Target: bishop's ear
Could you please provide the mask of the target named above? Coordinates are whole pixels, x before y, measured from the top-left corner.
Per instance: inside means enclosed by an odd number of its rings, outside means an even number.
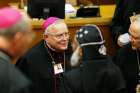
[[[14,39],[17,40],[18,40],[24,36],[25,35],[21,32],[17,32],[14,36]]]

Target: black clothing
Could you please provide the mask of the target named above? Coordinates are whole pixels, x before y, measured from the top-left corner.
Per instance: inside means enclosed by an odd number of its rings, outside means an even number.
[[[140,13],[140,7],[139,3],[140,5],[140,0],[119,0],[118,4],[117,4],[114,16],[110,25],[110,30],[112,34],[112,37],[116,43],[117,45],[117,40],[119,35],[122,34],[127,33],[129,28],[130,23],[130,19],[129,17],[133,15],[134,11],[136,15],[137,14]]]
[[[123,79],[122,74],[120,70],[112,61],[107,55],[103,55],[98,52],[101,45],[90,45],[88,46],[84,46],[82,51],[83,51],[82,61],[82,65],[78,68],[71,70],[71,71],[64,74],[64,80],[61,86],[61,92],[64,93],[125,93],[125,84]]]
[[[89,60],[82,62],[85,63],[78,68],[72,70],[64,75],[65,79],[64,80],[63,86],[61,86],[61,92],[64,93],[124,93],[125,88],[125,84],[121,74],[120,70],[117,66],[113,64],[111,60],[108,60],[107,58],[103,58],[101,59],[97,59],[91,60],[87,61]]]
[[[27,93],[28,91],[29,85],[30,83],[28,79],[26,78],[25,77],[13,64],[10,63],[12,62],[10,57],[5,52],[1,51],[0,52],[0,93]]]
[[[76,35],[77,33],[77,37],[76,37],[79,42],[80,46],[82,47],[87,45],[88,44],[90,43],[90,45],[100,45],[104,43],[103,36],[101,34],[101,30],[99,29],[100,28],[95,25],[91,24],[89,25],[88,23],[88,25],[81,27],[79,31],[77,31]],[[81,45],[83,44],[87,44],[85,45]]]
[[[139,65],[137,57],[136,50],[132,50],[132,48],[130,44],[129,45],[125,45],[124,47],[119,50],[117,56],[115,58],[115,62],[120,68],[123,74],[124,78],[126,82],[127,89],[127,93],[136,93],[136,86],[139,82],[140,78],[140,76],[138,75],[140,71],[139,70]],[[138,56],[140,60],[140,51],[138,51]]]
[[[28,10],[27,11],[29,15],[33,18],[42,18],[46,19],[48,17],[52,17],[50,16],[61,18],[63,18],[64,20],[65,16],[65,0],[27,0],[27,4]],[[44,8],[47,8],[48,10],[43,11]]]
[[[61,62],[66,71],[70,69],[69,63],[69,59],[71,55],[72,51],[72,49],[70,45],[68,46],[68,50],[65,51],[65,59],[64,57],[64,53],[58,52],[53,51],[47,47],[45,47],[44,43],[45,41],[43,40],[40,42],[30,50],[17,62],[17,66],[33,81],[33,85],[31,90],[30,93],[58,93],[59,89],[58,89],[60,82],[59,84],[61,78],[61,74],[55,75],[54,74],[52,59],[50,56],[50,55],[51,54],[54,59],[56,63],[60,63]],[[65,66],[64,63],[64,58],[65,60]],[[50,52],[50,54],[48,53]]]

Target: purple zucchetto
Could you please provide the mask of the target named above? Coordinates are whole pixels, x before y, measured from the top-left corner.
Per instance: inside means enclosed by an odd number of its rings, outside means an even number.
[[[47,29],[48,27],[49,26],[59,19],[60,18],[54,17],[50,17],[46,19],[43,24],[43,28],[45,31],[46,27]]]
[[[6,8],[1,8],[0,11],[0,29],[5,29],[10,27],[17,23],[21,18],[22,16],[19,10],[18,10],[14,8],[8,7],[4,7]]]

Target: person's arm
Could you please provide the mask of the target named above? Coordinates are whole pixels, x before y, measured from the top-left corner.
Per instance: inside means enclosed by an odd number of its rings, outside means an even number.
[[[122,23],[123,19],[123,14],[122,13],[123,5],[124,1],[123,3],[124,0],[120,0],[120,3],[119,1],[116,7],[114,15],[112,21],[109,25],[113,40],[116,42],[117,45],[117,42],[119,35],[123,33],[123,21]]]

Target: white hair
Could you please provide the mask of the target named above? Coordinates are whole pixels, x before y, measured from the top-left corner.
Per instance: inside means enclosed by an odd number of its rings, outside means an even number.
[[[140,36],[140,15],[138,15],[134,18],[136,19],[131,22],[131,26],[134,26],[137,30]]]
[[[67,27],[67,26],[63,19],[59,19],[45,29],[44,35],[47,35],[51,30],[55,28],[55,29],[59,28],[63,26],[64,28],[64,25],[66,29]]]
[[[140,14],[136,14],[138,15],[135,15],[131,17],[130,18],[131,23],[135,22],[136,21],[140,20]]]

